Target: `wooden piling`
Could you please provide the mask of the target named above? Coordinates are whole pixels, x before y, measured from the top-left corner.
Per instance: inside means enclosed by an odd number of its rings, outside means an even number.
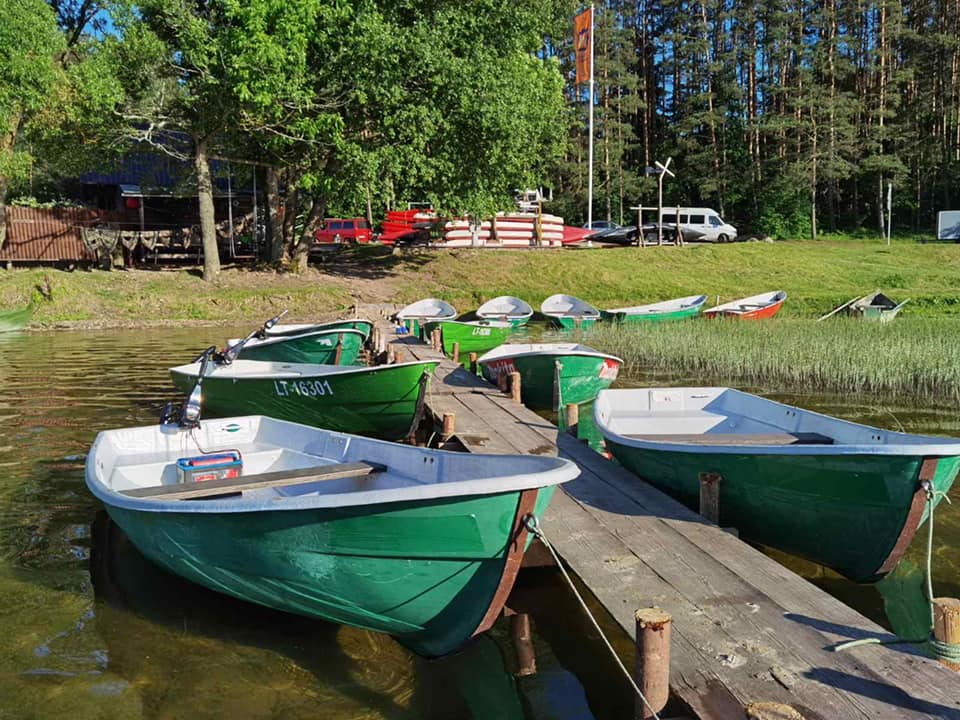
[[[343,345],[343,333],[338,334],[338,339],[335,352],[335,365],[339,365],[341,364]]]
[[[536,659],[533,645],[529,615],[525,613],[518,613],[510,616],[512,636],[517,656],[518,668],[516,677],[524,677],[536,674]]]
[[[521,374],[515,371],[510,373],[510,389],[512,400],[517,403],[521,403]]]
[[[944,597],[932,599],[934,618],[934,624],[933,629],[934,637],[938,642],[956,645],[960,645],[960,599]],[[960,664],[938,657],[939,662],[952,670],[960,672]]]
[[[579,406],[574,403],[567,403],[565,407],[565,423],[567,432],[576,437],[578,433],[579,411]]]
[[[391,343],[387,348],[387,364],[394,364],[395,360],[395,352],[394,347]]]
[[[394,363],[398,364],[404,362],[404,353],[402,349],[395,349],[394,354]]]
[[[508,378],[507,374],[501,370],[497,375],[497,386],[499,391],[503,393],[507,393],[508,389]]]
[[[663,710],[669,698],[671,614],[655,607],[639,609],[635,612],[636,632],[636,660],[635,679],[649,706],[636,698],[635,718],[646,720]]]
[[[475,376],[478,372],[478,364],[477,362],[478,356],[476,352],[469,353],[470,370]]]
[[[719,524],[719,511],[720,487],[722,480],[722,476],[716,473],[706,472],[699,473],[700,490],[699,503],[699,512],[702,517],[715,524]]]
[[[443,413],[442,420],[441,439],[445,441],[454,435],[456,423],[456,417],[455,413]]]
[[[459,363],[459,343],[454,341],[452,348],[452,361],[455,363]]]

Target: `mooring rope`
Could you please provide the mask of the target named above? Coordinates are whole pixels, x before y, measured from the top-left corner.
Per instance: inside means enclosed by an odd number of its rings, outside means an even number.
[[[654,708],[650,704],[636,683],[633,677],[627,670],[609,641],[567,572],[560,558],[552,545],[546,537],[540,525],[537,517],[531,513],[526,515],[523,520],[527,530],[543,542],[553,557],[555,562],[583,610],[587,616],[636,694],[652,714],[654,720],[660,720],[659,716]]]
[[[876,638],[864,638],[835,645],[833,651],[838,652],[864,645],[878,644],[883,645],[906,644],[927,644],[934,658],[960,665],[960,644],[939,641],[933,636],[934,612],[932,578],[932,565],[934,526],[934,509],[938,498],[951,502],[946,493],[935,489],[930,480],[923,480],[922,487],[927,497],[927,518],[928,526],[925,571],[925,589],[930,612],[931,631],[928,637],[916,639],[895,638],[887,640]]]

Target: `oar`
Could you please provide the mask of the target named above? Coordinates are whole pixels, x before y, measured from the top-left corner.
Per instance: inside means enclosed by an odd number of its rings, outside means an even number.
[[[850,300],[844,303],[822,317],[818,318],[817,322],[824,320],[830,317],[844,309],[848,307],[859,299],[859,297],[855,297]]]
[[[283,312],[267,320],[262,326],[253,331],[247,336],[237,343],[226,348],[222,354],[222,360],[223,364],[231,364],[237,357],[248,342],[254,339],[261,339],[266,336],[266,332],[275,326],[279,321],[283,317],[287,314],[288,310],[284,310]]]

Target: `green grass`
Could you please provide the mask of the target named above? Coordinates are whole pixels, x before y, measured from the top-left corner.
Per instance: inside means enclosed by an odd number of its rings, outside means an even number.
[[[843,393],[868,393],[915,400],[923,397],[943,404],[960,402],[960,319],[902,318],[887,324],[838,317],[821,322],[801,319],[776,319],[759,322],[697,319],[678,323],[621,326],[600,324],[586,339],[587,344],[625,359],[625,372],[635,374],[652,370],[666,370],[704,378],[704,383],[727,382],[755,385],[774,384],[784,389],[833,391]]]

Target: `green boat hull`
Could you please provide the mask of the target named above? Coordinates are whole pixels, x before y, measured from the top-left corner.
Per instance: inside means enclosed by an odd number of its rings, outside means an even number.
[[[698,316],[701,306],[697,306],[668,312],[653,313],[633,314],[621,312],[612,312],[601,309],[601,318],[606,321],[629,323],[654,323],[676,321],[688,319]]]
[[[348,329],[356,330],[362,333],[365,341],[371,335],[373,325],[372,321],[364,319],[351,319],[347,320],[339,320],[321,323],[309,326],[309,328],[302,328],[294,330],[272,330],[269,334],[270,337],[293,337],[308,332]]]
[[[32,304],[24,308],[0,312],[0,332],[10,332],[24,329],[31,319],[34,311],[34,307]]]
[[[422,362],[381,366],[344,373],[330,373],[296,379],[205,377],[202,386],[203,395],[202,408],[204,417],[227,417],[257,414],[343,432],[394,440],[406,436],[413,421],[419,395],[421,378],[425,372],[432,373],[438,362]],[[170,371],[174,384],[181,392],[189,393],[195,385],[196,376]]]
[[[581,317],[559,316],[547,315],[549,322],[556,327],[565,330],[587,329],[595,325],[599,318],[597,317]]]
[[[365,338],[361,332],[355,331],[331,330],[326,332],[284,337],[264,345],[253,345],[242,350],[239,355],[238,359],[294,363],[300,363],[334,365],[352,365],[358,362]],[[341,344],[339,362],[337,362],[337,343]]]
[[[447,654],[464,644],[480,627],[500,588],[521,493],[515,491],[495,495],[342,508],[214,514],[182,513],[146,513],[108,506],[108,513],[144,555],[171,572],[219,592],[284,611],[391,634],[418,654],[430,657]],[[538,491],[533,512],[542,516],[555,489],[551,486]]]
[[[504,344],[515,331],[513,326],[503,327],[467,323],[454,321],[435,321],[424,324],[424,332],[428,336],[436,329],[440,329],[443,349],[447,355],[452,356],[454,343],[458,345],[461,360],[465,353],[473,352],[482,353]]]
[[[699,508],[700,473],[720,474],[719,525],[736,527],[742,538],[779,549],[830,567],[857,582],[877,580],[905,528],[912,533],[908,520],[924,458],[890,455],[799,455],[692,453],[651,450],[618,444],[607,439],[607,447],[622,465],[692,509]],[[960,467],[959,457],[945,457],[938,460],[933,482],[937,491],[948,492]],[[927,516],[925,511],[916,523],[922,523]]]
[[[587,356],[527,355],[481,363],[482,375],[494,385],[500,372],[519,372],[521,380],[521,399],[524,405],[533,410],[556,410],[555,404],[557,400],[554,390],[555,362],[559,360],[561,364],[559,402],[561,406],[571,403],[579,404],[592,401],[600,391],[610,386],[616,377],[600,377],[605,364],[604,358]]]

